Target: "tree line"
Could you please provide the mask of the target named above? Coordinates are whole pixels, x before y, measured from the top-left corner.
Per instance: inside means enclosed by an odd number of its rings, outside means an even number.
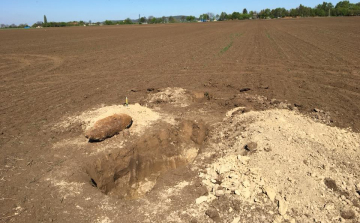
[[[313,8],[304,6],[301,3],[299,7],[288,10],[284,8],[278,8],[270,10],[271,9],[264,9],[259,12],[258,15],[259,18],[270,18],[293,17],[313,17],[336,16],[360,16],[360,2],[355,4],[348,1],[340,1],[334,6],[332,3],[324,2],[321,4],[319,4]]]
[[[240,12],[235,12],[228,14],[225,12],[216,15],[210,12],[201,14],[198,18],[192,15],[188,16],[173,16],[167,17],[163,16],[158,18],[151,16],[147,17],[142,17],[137,20],[132,20],[129,18],[120,21],[108,20],[101,22],[92,23],[91,20],[88,22],[81,21],[59,22],[48,22],[45,14],[44,19],[33,24],[32,27],[60,27],[73,26],[96,25],[121,25],[138,23],[141,24],[146,23],[150,24],[165,23],[190,22],[196,22],[200,21],[204,22],[209,21],[241,20],[248,19],[253,19],[257,18],[262,19],[280,18],[289,17],[313,17],[336,16],[360,16],[360,3],[351,3],[348,1],[340,1],[334,6],[332,3],[324,2],[312,8],[300,4],[299,7],[290,9],[280,8],[271,9],[267,8],[258,12],[254,11],[249,11],[245,8]],[[28,27],[27,23],[18,25],[12,24],[10,25],[0,24],[0,28],[23,28]]]
[[[257,19],[266,19],[290,17],[314,17],[337,16],[360,16],[360,2],[355,4],[348,1],[339,1],[335,6],[331,3],[325,2],[319,4],[313,8],[305,6],[301,4],[297,8],[293,8],[288,10],[284,8],[264,9],[259,12],[253,11],[248,11],[245,7],[242,11],[242,13],[236,11],[228,15],[226,12],[221,12],[221,14],[214,15],[213,13],[206,13],[202,14],[197,18],[194,16],[183,17],[179,20],[174,19],[170,21],[164,20],[164,17],[160,18],[156,18],[151,16],[147,19],[143,16],[140,20],[141,23],[158,23],[177,22],[216,21],[234,20]]]
[[[319,4],[313,8],[305,6],[301,4],[297,8],[293,8],[288,10],[284,8],[266,9],[261,10],[260,12],[252,11],[248,13],[245,8],[242,13],[238,12],[234,12],[231,14],[227,14],[224,12],[221,13],[218,20],[222,21],[227,20],[239,20],[253,18],[266,19],[273,18],[296,17],[313,17],[336,16],[360,16],[360,2],[355,4],[348,1],[339,1],[335,6],[331,3],[325,2]]]

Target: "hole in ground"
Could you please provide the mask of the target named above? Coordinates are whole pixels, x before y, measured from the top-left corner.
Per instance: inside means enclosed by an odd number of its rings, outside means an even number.
[[[197,155],[200,147],[204,141],[207,134],[207,129],[204,123],[186,120],[181,122],[180,126],[172,126],[167,124],[158,131],[154,132],[148,132],[137,142],[127,148],[123,148],[117,152],[102,157],[98,157],[95,162],[90,163],[87,168],[87,172],[91,179],[92,184],[97,186],[103,193],[123,199],[134,199],[142,196],[151,190],[155,184],[158,176],[169,170],[178,168],[192,162]]]
[[[97,187],[97,184],[94,179],[91,178],[91,184],[93,187]]]

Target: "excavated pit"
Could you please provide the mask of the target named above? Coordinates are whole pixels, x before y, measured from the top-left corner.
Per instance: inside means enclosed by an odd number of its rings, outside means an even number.
[[[192,121],[186,120],[175,126],[167,124],[159,130],[155,131],[151,134],[145,133],[141,139],[133,144],[114,153],[99,157],[91,162],[87,167],[87,173],[90,178],[91,184],[96,187],[105,194],[123,199],[135,199],[142,196],[151,190],[156,183],[157,177],[166,172],[186,165],[194,160],[207,135],[207,126],[201,121]]]

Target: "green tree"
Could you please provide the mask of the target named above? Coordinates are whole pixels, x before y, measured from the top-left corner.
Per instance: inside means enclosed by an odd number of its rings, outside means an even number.
[[[23,28],[29,25],[25,23],[26,24],[20,24],[19,23],[18,28]]]
[[[42,26],[43,24],[43,22],[42,21],[38,21],[31,26],[33,27]]]
[[[248,14],[248,12],[246,8],[243,9],[243,14]]]
[[[175,23],[176,21],[176,19],[172,16],[170,16],[169,19],[169,23]]]
[[[140,23],[145,23],[146,21],[146,17],[141,17],[140,19]]]
[[[341,1],[337,3],[335,7],[336,8],[349,8],[350,4],[350,2],[348,1]]]
[[[309,7],[303,6],[301,3],[300,6],[297,8],[298,10],[299,15],[303,17],[307,17],[311,15],[311,8]]]
[[[47,24],[47,18],[45,14],[44,16],[44,25],[46,28]]]
[[[162,23],[162,18],[158,17],[160,18],[156,18],[156,23]]]
[[[190,22],[194,22],[196,20],[195,16],[187,16],[186,19],[186,21]]]
[[[290,11],[290,15],[291,17],[295,17],[299,16],[299,13],[297,9],[291,9]]]
[[[259,17],[263,19],[271,18],[271,10],[268,8],[264,10],[261,10],[259,13]]]
[[[360,15],[360,2],[355,4],[351,3],[348,1],[341,1],[337,3],[334,10],[333,9],[333,14],[339,16],[351,16]]]
[[[107,25],[114,25],[113,21],[109,20],[105,20],[104,24]]]
[[[209,20],[210,18],[208,14],[205,13],[199,16],[199,18],[200,20],[205,21]]]
[[[238,20],[242,19],[242,17],[240,13],[238,12],[233,12],[232,15],[232,19],[234,20]]]
[[[227,19],[227,13],[223,12],[222,12],[219,17],[219,21],[223,21]]]
[[[288,16],[288,11],[284,8],[278,8],[271,10],[271,16],[272,18],[276,18]]]
[[[124,24],[133,24],[132,20],[130,18],[126,18],[124,21]]]
[[[148,19],[147,20],[148,24],[152,24],[153,22],[153,18],[155,17],[152,16],[148,16]]]

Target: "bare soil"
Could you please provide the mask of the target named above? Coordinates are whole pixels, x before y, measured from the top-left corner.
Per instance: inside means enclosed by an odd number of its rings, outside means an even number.
[[[0,222],[275,222],[359,222],[360,200],[360,180],[359,175],[360,143],[360,17],[348,18],[323,18],[180,24],[60,28],[0,31],[0,46]],[[84,133],[98,120],[117,113],[126,113],[134,119],[131,128],[101,142],[89,143]],[[124,107],[125,97],[129,98],[130,107]]]

